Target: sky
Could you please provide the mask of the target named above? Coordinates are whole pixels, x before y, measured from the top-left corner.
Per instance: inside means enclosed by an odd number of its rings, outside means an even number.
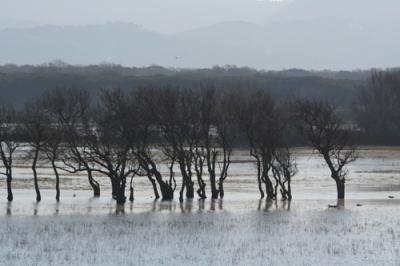
[[[183,31],[224,21],[245,21],[255,23],[261,23],[271,14],[277,11],[280,7],[293,0],[280,1],[262,0],[19,0],[18,0],[0,0],[0,28],[33,26],[43,24],[67,25],[100,24],[110,22],[130,22],[141,25],[148,29],[166,33]]]
[[[106,61],[131,66],[141,66],[155,64],[174,67],[206,67],[229,64],[266,69],[304,68],[311,69],[364,69],[376,67],[380,68],[398,66],[400,55],[400,0],[284,0],[280,1],[264,0],[0,0],[0,51],[0,63],[38,64],[58,59],[74,64],[93,64]],[[87,27],[34,27],[44,25],[98,25]],[[140,26],[125,24],[129,22]],[[32,28],[23,30],[14,28]],[[108,22],[124,22],[110,24]]]

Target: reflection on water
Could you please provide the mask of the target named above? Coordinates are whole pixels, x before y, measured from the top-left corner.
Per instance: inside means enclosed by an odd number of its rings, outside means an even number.
[[[182,202],[176,201],[166,201],[142,199],[134,202],[128,202],[123,206],[117,206],[115,201],[108,198],[99,198],[84,197],[67,199],[57,202],[52,199],[44,200],[39,203],[35,202],[26,203],[23,201],[5,202],[0,204],[0,210],[5,210],[0,213],[0,216],[39,215],[97,215],[106,214],[115,215],[130,214],[147,212],[162,213],[181,213],[185,214],[194,213],[227,212],[236,212],[259,211],[267,212],[297,210],[305,210],[316,209],[323,210],[335,208],[336,209],[346,209],[375,208],[399,206],[400,202],[399,198],[365,200],[361,199],[346,199],[346,207],[344,201],[322,200],[297,200],[287,201],[275,200],[271,201],[265,200],[251,200],[247,199],[239,200],[224,199],[224,200],[201,199],[187,200]]]
[[[59,214],[60,202],[56,202],[55,207],[54,215],[58,215]]]
[[[223,206],[223,200],[208,200],[200,199],[198,200],[186,200],[182,202],[170,201],[166,201],[154,200],[151,205],[145,204],[136,204],[133,202],[128,203],[123,206],[119,205],[115,205],[115,208],[110,208],[108,213],[112,214],[114,213],[119,215],[126,213],[127,208],[130,213],[136,213],[139,209],[145,212],[169,212],[176,213],[174,212],[183,213],[195,213],[222,211],[224,210]],[[146,205],[149,208],[145,208]]]
[[[41,203],[35,202],[34,205],[33,209],[34,209],[33,215],[36,216],[38,215],[38,211],[39,205]]]
[[[97,198],[90,198],[85,201],[80,201],[75,204],[69,203],[58,202],[50,204],[42,202],[35,202],[28,206],[19,206],[10,202],[7,203],[5,213],[7,216],[16,215],[28,215],[33,214],[33,216],[42,215],[64,215],[71,214],[80,215],[115,214],[120,215],[128,213],[148,212],[194,213],[200,213],[224,211],[224,200],[219,199],[209,200],[200,199],[198,200],[186,200],[182,202],[174,201],[163,201],[157,200],[147,203],[139,202],[141,203],[129,202],[124,205],[118,205],[113,201],[101,201]],[[249,202],[232,202],[228,201],[228,208],[226,211],[247,210],[269,211],[274,210],[290,210],[291,201],[274,201],[260,200]]]
[[[290,211],[291,201],[287,200],[283,201],[274,200],[270,200],[260,199],[258,203],[258,205],[257,210],[260,211],[266,211],[266,212],[274,210],[285,210]]]
[[[12,210],[11,212],[12,208],[12,203],[11,202],[7,202],[6,214],[7,216],[11,216],[12,214]]]

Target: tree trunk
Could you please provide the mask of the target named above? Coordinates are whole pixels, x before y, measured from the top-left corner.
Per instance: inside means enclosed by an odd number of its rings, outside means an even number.
[[[34,177],[34,185],[36,193],[36,201],[39,202],[41,201],[41,196],[39,188],[37,175],[36,166],[38,158],[38,150],[36,149],[32,165],[32,169]]]
[[[89,184],[90,184],[93,190],[94,196],[95,197],[100,197],[100,186],[98,182],[94,179],[92,175],[92,171],[87,168],[87,172]]]
[[[119,191],[118,192],[119,188],[119,184],[115,182],[113,178],[111,178],[112,192],[112,198],[115,199],[116,199]]]
[[[159,184],[162,196],[162,200],[164,201],[168,201],[173,200],[174,195],[174,191],[171,186],[173,184],[169,185],[163,180],[161,175],[159,171],[153,169],[153,172],[158,184]]]
[[[264,192],[262,188],[261,171],[261,164],[257,157],[256,160],[257,158],[257,178],[259,191],[261,195],[261,199],[263,199],[265,195]]]
[[[155,199],[159,199],[160,198],[159,193],[157,187],[156,181],[153,179],[151,174],[148,174],[148,178],[152,185],[154,193]]]
[[[11,184],[12,180],[12,174],[11,170],[7,170],[6,182],[7,184],[7,192],[8,194],[7,199],[9,202],[13,201],[13,196]]]
[[[130,202],[133,202],[134,200],[134,194],[133,181],[133,177],[132,175],[130,182],[130,194],[129,198]]]
[[[182,186],[185,186],[186,190],[186,195],[187,199],[193,199],[194,197],[194,182],[192,181],[185,168],[185,165],[184,160],[180,160],[182,161],[179,161],[179,164],[182,176]],[[181,196],[183,197],[183,192],[184,188],[182,188],[181,191],[182,195]],[[183,200],[183,198],[181,199]]]
[[[159,183],[162,195],[162,200],[165,201],[169,201],[173,200],[174,196],[174,192],[172,188],[163,181],[164,182]]]
[[[340,199],[344,199],[345,197],[345,180],[343,179],[336,178],[335,181],[336,181],[337,189],[337,198]]]
[[[116,198],[117,205],[124,205],[126,201],[125,190],[125,185],[123,181],[122,184],[118,184],[116,191],[117,194],[115,200]]]
[[[52,163],[52,167],[56,178],[56,201],[58,202],[60,201],[60,197],[59,180],[59,174],[56,166],[54,161],[50,162]]]
[[[218,192],[216,184],[215,163],[216,165],[216,153],[212,153],[209,148],[208,150],[207,148],[207,166],[209,175],[211,191],[211,198],[214,199],[218,199],[219,192]]]
[[[292,200],[291,185],[291,181],[289,178],[288,183],[288,187],[287,192],[289,202],[291,200]]]
[[[206,193],[205,189],[206,185],[204,181],[201,177],[202,176],[198,176],[197,179],[199,187],[199,189],[197,191],[198,196],[202,199],[206,199],[207,197],[206,198]]]
[[[186,195],[187,199],[193,199],[194,197],[194,182],[192,180],[188,179],[188,182],[186,182],[187,187],[186,191]]]
[[[215,173],[214,173],[210,171],[209,170],[210,179],[211,193],[212,199],[218,199],[219,192],[216,187],[216,182]]]
[[[267,196],[267,200],[271,200],[275,198],[274,192],[274,188],[272,183],[268,175],[266,175],[264,176],[266,189]]]
[[[219,191],[220,199],[223,199],[224,197],[224,187],[223,185],[224,181],[220,179],[219,182]]]
[[[180,193],[179,200],[181,202],[183,202],[183,194],[186,186],[185,181],[184,179],[182,182],[182,184],[181,189],[179,195]]]
[[[214,172],[211,176],[210,174],[210,178],[211,192],[211,198],[214,199],[218,199],[218,196],[219,192],[217,188],[217,186],[215,180],[215,176]]]

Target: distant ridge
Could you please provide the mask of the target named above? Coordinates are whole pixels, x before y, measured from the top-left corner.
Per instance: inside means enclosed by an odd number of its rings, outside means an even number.
[[[289,3],[272,15],[265,19],[264,24],[257,24],[240,21],[227,21],[183,32],[164,34],[152,31],[131,23],[111,23],[99,25],[73,26],[43,26],[27,29],[0,29],[0,64],[12,63],[21,64],[38,64],[59,59],[75,64],[97,64],[101,62],[108,62],[130,66],[139,66],[160,65],[177,68],[203,68],[218,65],[228,65],[247,66],[259,69],[279,70],[292,68],[345,70],[394,67],[399,65],[400,59],[400,1],[344,0],[297,0]]]

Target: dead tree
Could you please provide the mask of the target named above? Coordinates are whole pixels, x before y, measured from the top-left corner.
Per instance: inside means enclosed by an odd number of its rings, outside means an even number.
[[[238,115],[242,129],[245,133],[250,150],[250,155],[255,159],[257,168],[257,176],[258,186],[262,199],[267,193],[267,199],[271,200],[276,198],[273,183],[271,179],[271,172],[274,160],[274,155],[281,142],[281,138],[282,126],[280,122],[279,112],[273,99],[269,94],[260,91],[252,94],[246,97],[244,95],[241,102],[237,108]],[[265,192],[264,194],[263,183],[265,186]]]
[[[46,130],[49,124],[49,120],[45,113],[38,102],[31,102],[26,105],[24,110],[21,115],[22,128],[24,133],[23,134],[29,144],[30,149],[29,152],[29,156],[32,160],[31,168],[33,172],[35,192],[36,192],[36,200],[37,202],[41,201],[41,195],[38,182],[37,165],[38,161],[42,158],[40,156],[43,149],[47,140],[47,132]]]
[[[198,185],[197,193],[200,199],[207,199],[206,190],[206,184],[203,178],[204,166],[206,159],[206,153],[203,145],[201,144],[203,143],[202,139],[198,133],[195,141],[194,148],[193,150],[192,148],[193,156],[192,154],[194,169],[196,174]]]
[[[295,102],[295,116],[300,122],[299,127],[303,135],[308,142],[324,159],[331,172],[331,178],[336,182],[337,190],[337,197],[340,201],[345,198],[345,180],[348,173],[345,167],[350,163],[357,159],[357,153],[356,148],[352,143],[352,132],[347,128],[345,123],[335,114],[335,107],[328,103],[315,100],[299,100]]]
[[[297,165],[293,158],[289,147],[283,147],[279,148],[275,151],[274,158],[274,162],[272,165],[273,176],[274,176],[276,182],[275,187],[275,195],[277,195],[278,186],[281,194],[282,200],[292,200],[291,180],[293,176],[297,174]]]
[[[60,167],[56,164],[61,160],[63,155],[68,151],[62,142],[63,138],[63,134],[62,130],[56,127],[57,124],[51,124],[51,121],[46,129],[46,133],[47,137],[45,142],[42,148],[42,150],[45,156],[50,163],[54,173],[56,180],[56,201],[59,202],[60,200],[60,180],[59,169]]]
[[[180,199],[182,202],[185,189],[187,199],[194,199],[194,183],[192,179],[193,175],[193,150],[195,145],[193,121],[191,121],[192,114],[190,104],[188,100],[190,96],[190,92],[171,88],[159,88],[157,89],[148,89],[149,96],[146,103],[149,107],[149,111],[151,112],[162,137],[160,144],[161,149],[170,162],[176,162],[179,168],[182,178],[182,185],[180,191]]]
[[[215,141],[217,144],[219,151],[218,165],[219,169],[218,192],[221,199],[224,198],[225,191],[224,190],[224,183],[228,175],[228,170],[230,166],[231,162],[231,157],[233,150],[233,144],[235,141],[238,130],[238,126],[236,122],[235,115],[235,107],[238,99],[237,98],[238,95],[234,92],[222,91],[222,90],[217,94],[216,101],[217,99],[213,123],[216,131],[215,134]],[[215,166],[212,168],[215,169]]]
[[[174,192],[176,188],[176,182],[173,167],[176,159],[171,155],[169,165],[170,171],[170,175],[168,179],[164,180],[157,164],[157,143],[159,136],[152,114],[147,103],[150,95],[144,90],[135,91],[131,96],[130,105],[130,122],[132,126],[130,131],[131,133],[133,146],[132,151],[139,165],[139,172],[143,172],[143,175],[148,177],[153,187],[155,198],[158,199],[159,195],[157,185],[158,184],[161,192],[162,200],[172,200],[174,197]]]
[[[216,169],[218,157],[218,148],[214,140],[213,123],[215,119],[216,97],[216,92],[215,88],[202,88],[200,91],[198,107],[199,109],[199,123],[199,138],[196,142],[196,148],[200,154],[199,158],[202,158],[201,155],[204,155],[210,182],[211,196],[212,199],[217,199],[219,195],[219,191],[217,187]]]
[[[195,89],[182,92],[185,96],[185,100],[187,104],[186,110],[188,123],[187,147],[187,151],[192,161],[192,165],[197,180],[198,188],[196,191],[200,199],[207,199],[206,190],[206,183],[203,178],[204,173],[204,169],[207,164],[207,160],[208,152],[206,148],[207,137],[204,133],[204,113],[211,113],[213,106],[212,107],[212,100],[210,104],[205,103],[210,99],[204,99],[201,89]],[[206,108],[210,106],[210,110]]]
[[[88,93],[82,90],[70,89],[55,89],[48,91],[44,98],[42,103],[45,110],[53,123],[57,123],[62,132],[64,137],[63,141],[68,148],[65,155],[62,160],[64,165],[63,170],[73,173],[81,172],[83,171],[87,173],[89,183],[93,191],[94,197],[100,197],[100,186],[93,176],[93,167],[86,157],[88,147],[87,139],[81,137],[85,133],[81,131],[88,126],[88,112],[91,105]]]
[[[199,121],[198,125],[193,126],[196,129],[193,134],[198,136],[195,148],[198,162],[195,161],[195,166],[205,164],[208,172],[210,182],[211,194],[212,199],[224,198],[224,182],[228,175],[228,170],[231,162],[230,158],[232,153],[232,146],[236,130],[233,107],[234,94],[226,91],[218,90],[212,87],[205,87],[198,90],[196,94],[193,92],[196,97],[197,102],[191,105],[196,107],[195,112],[198,117],[191,120]],[[201,184],[205,187],[204,181],[199,178],[199,185],[201,189]],[[202,176],[202,173],[197,175]]]
[[[129,120],[131,114],[126,95],[119,90],[102,90],[99,95],[100,102],[97,107],[92,110],[91,121],[85,125],[84,132],[84,137],[88,145],[88,149],[83,151],[85,158],[95,166],[91,169],[110,178],[112,189],[112,195],[118,205],[123,205],[126,201],[125,191],[127,178],[136,172],[137,166],[135,159],[131,151],[134,141],[134,137],[131,133],[132,126]]]
[[[7,191],[7,199],[10,203],[13,199],[12,186],[12,179],[13,175],[12,171],[14,155],[15,152],[20,145],[17,136],[18,128],[17,130],[16,112],[12,106],[0,107],[0,156],[5,172],[0,171],[0,175],[4,175],[6,177]]]

